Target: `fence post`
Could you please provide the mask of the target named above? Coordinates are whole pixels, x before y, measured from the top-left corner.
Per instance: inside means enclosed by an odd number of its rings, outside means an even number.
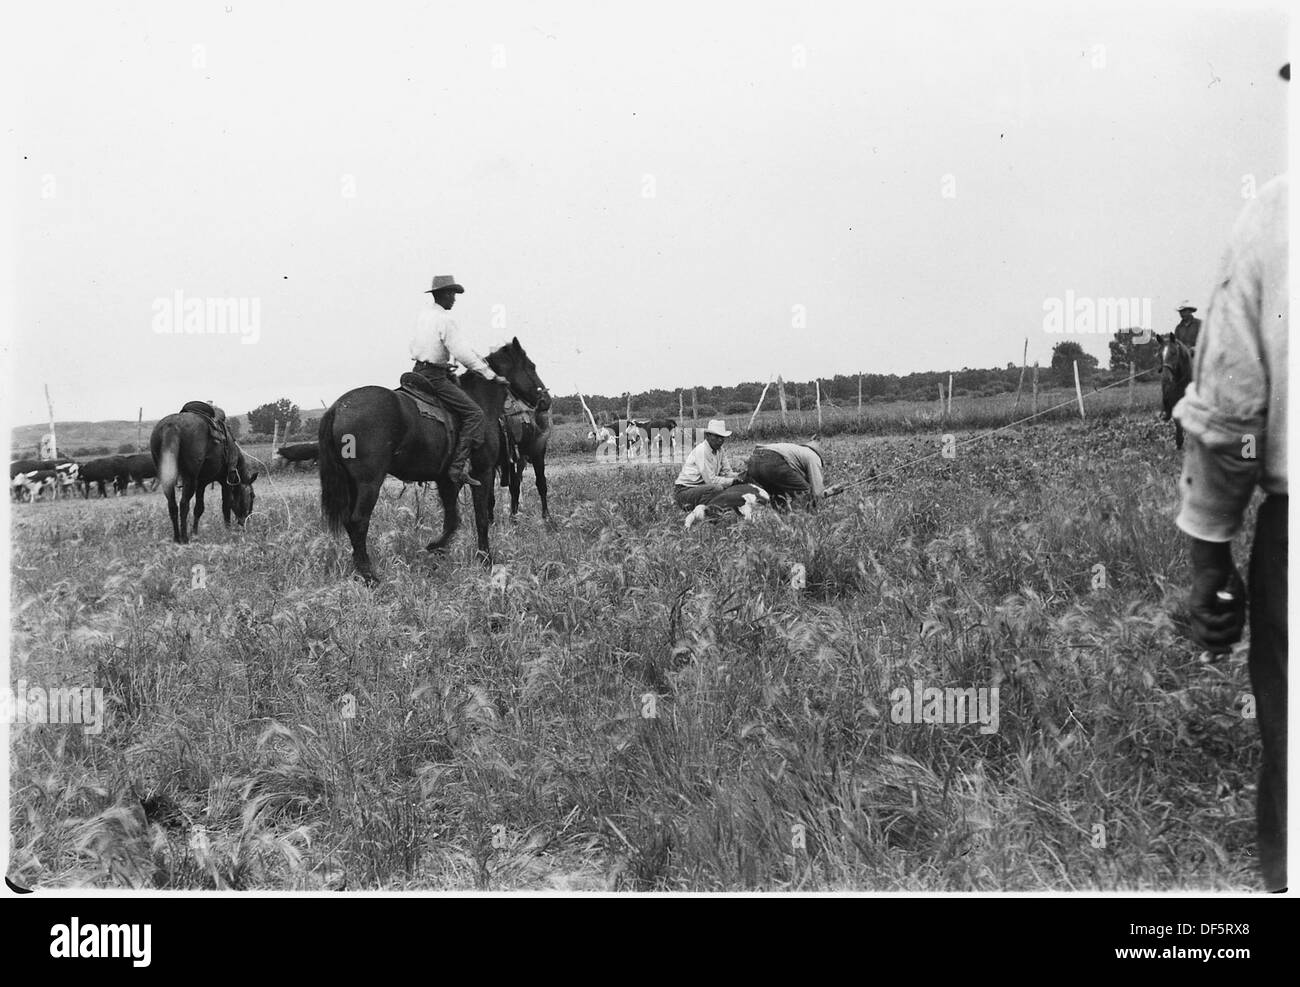
[[[939,404],[939,415],[941,420],[946,419],[945,410],[945,401],[943,384],[941,380],[938,384]]]
[[[1084,407],[1077,362],[1076,359],[1073,363],[1074,377],[1076,388],[1076,392],[1081,419],[1085,418]]]
[[[952,410],[953,388],[953,376],[951,373],[949,376],[947,409],[949,417],[951,417]]]
[[[763,404],[767,392],[771,383],[771,378],[766,384],[765,384],[748,424],[748,430],[752,430],[756,418]]]
[[[1038,384],[1039,364],[1036,360],[1033,370],[1032,379],[1032,414],[1035,418],[1038,413]]]
[[[783,378],[779,375],[777,377],[778,393],[781,421],[783,427],[787,426],[787,401]]]
[[[1131,412],[1134,402],[1135,366],[1135,361],[1129,360],[1129,368],[1130,374],[1128,384],[1128,408]]]
[[[857,410],[859,423],[861,421],[862,415],[862,380],[863,376],[861,371],[858,376],[858,406]]]
[[[822,428],[822,412],[820,396],[820,382],[819,379],[815,381],[816,395],[816,407],[818,427],[818,431],[820,432]]]
[[[696,387],[691,387],[692,403],[692,422],[697,424],[698,418]]]
[[[1021,401],[1027,361],[1027,352],[1028,340],[1026,336],[1024,346],[1024,350],[1022,358],[1022,367],[1018,385],[1015,406],[1013,410],[1013,417],[1017,413]]]

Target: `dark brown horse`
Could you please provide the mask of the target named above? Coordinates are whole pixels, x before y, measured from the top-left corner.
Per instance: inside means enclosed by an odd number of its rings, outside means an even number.
[[[158,420],[151,435],[150,448],[173,527],[174,541],[183,544],[189,541],[187,523],[191,497],[194,501],[193,532],[197,533],[199,520],[204,511],[204,493],[209,484],[216,481],[221,487],[223,519],[229,528],[232,512],[241,527],[253,510],[254,500],[253,484],[259,473],[251,470],[242,450],[233,440],[222,442],[214,434],[210,420],[197,412],[183,411]],[[179,482],[182,488],[182,497],[178,508],[175,491]]]
[[[451,448],[445,426],[422,418],[410,396],[379,386],[365,386],[345,393],[325,413],[318,426],[322,516],[332,534],[346,529],[352,544],[355,569],[365,580],[375,579],[366,544],[370,519],[387,474],[407,483],[435,481],[444,510],[442,535],[426,547],[429,552],[441,552],[459,528],[458,494],[461,486],[447,477]],[[547,393],[531,361],[516,338],[487,357],[488,364],[507,383],[489,382],[472,372],[461,378],[466,391],[482,408],[487,425],[485,441],[472,457],[469,470],[480,486],[472,487],[480,559],[491,562],[488,538],[489,513],[501,444],[500,431],[495,425],[502,413],[507,387],[520,401],[535,405]]]
[[[1182,398],[1192,378],[1193,360],[1192,351],[1171,333],[1166,335],[1156,335],[1155,340],[1159,346],[1162,393],[1162,418],[1166,421],[1171,420],[1173,409]],[[1174,418],[1176,448],[1181,449],[1184,441],[1183,429],[1180,423]]]
[[[551,404],[549,395],[543,395],[530,417],[508,416],[504,426],[513,432],[516,457],[512,463],[504,448],[501,465],[501,487],[509,487],[511,498],[511,518],[517,515],[524,468],[531,463],[534,470],[536,485],[541,503],[542,518],[549,518],[547,493],[548,489],[545,473],[545,456],[551,429],[549,410]],[[491,516],[496,501],[493,497],[489,512]]]

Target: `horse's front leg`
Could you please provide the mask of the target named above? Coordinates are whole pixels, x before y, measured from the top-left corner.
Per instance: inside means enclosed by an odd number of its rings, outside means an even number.
[[[547,494],[548,488],[545,472],[544,457],[539,456],[533,463],[537,490],[541,504],[541,513],[544,520],[549,518],[548,498]]]
[[[491,495],[490,479],[481,479],[479,487],[473,488],[473,499],[478,542],[477,559],[485,565],[491,565],[492,557],[489,545],[489,527],[488,508]]]

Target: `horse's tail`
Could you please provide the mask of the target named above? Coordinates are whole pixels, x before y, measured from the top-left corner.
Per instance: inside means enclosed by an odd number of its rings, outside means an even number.
[[[174,423],[169,423],[163,428],[159,449],[158,470],[159,486],[164,494],[169,497],[174,494],[179,472],[179,452],[181,439],[179,426]]]
[[[337,535],[342,531],[352,512],[353,492],[351,479],[343,463],[340,450],[334,436],[335,407],[331,406],[322,417],[319,424],[319,472],[321,487],[321,507],[323,520],[331,533]]]

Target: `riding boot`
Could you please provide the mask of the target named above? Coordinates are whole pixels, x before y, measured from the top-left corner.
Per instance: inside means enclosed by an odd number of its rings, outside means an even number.
[[[472,437],[466,434],[466,430],[461,430],[448,472],[449,478],[458,483],[467,483],[473,486],[482,485],[470,473],[468,466],[472,450]]]

